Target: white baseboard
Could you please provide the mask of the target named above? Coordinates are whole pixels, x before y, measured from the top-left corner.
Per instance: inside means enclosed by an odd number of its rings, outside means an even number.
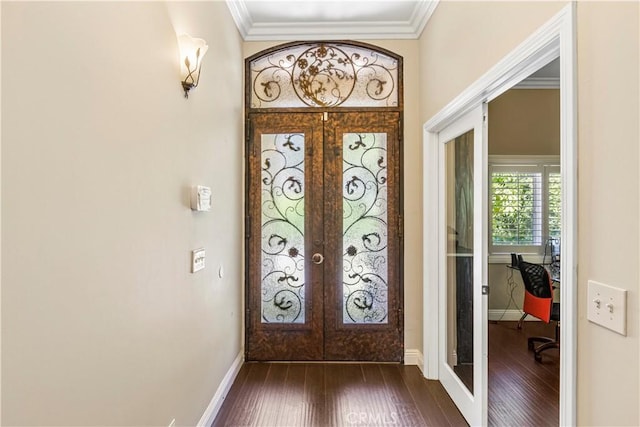
[[[424,363],[423,356],[421,351],[416,349],[406,349],[404,355],[404,365],[417,365],[421,372],[424,372]]]
[[[241,351],[238,355],[225,375],[209,404],[197,425],[199,427],[207,427],[212,425],[240,369],[244,360],[244,351]]]
[[[521,310],[513,309],[506,310],[498,309],[489,309],[488,312],[488,321],[500,321],[498,320],[506,321],[517,321],[521,318],[523,313]],[[538,321],[540,320],[532,316],[527,316],[524,321]]]

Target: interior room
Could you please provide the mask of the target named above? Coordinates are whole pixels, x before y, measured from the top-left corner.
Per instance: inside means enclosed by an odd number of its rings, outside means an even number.
[[[481,108],[488,103],[488,153],[473,157],[488,179],[490,156],[557,156],[563,166],[561,230],[561,281],[555,301],[563,303],[562,348],[543,351],[540,363],[526,347],[529,335],[554,335],[553,324],[526,318],[521,330],[516,329],[525,296],[516,270],[507,269],[511,252],[481,248],[489,233],[474,239],[477,271],[476,291],[491,345],[494,326],[509,325],[505,341],[525,346],[522,363],[541,370],[560,396],[551,411],[561,425],[640,426],[640,222],[640,86],[640,6],[635,2],[406,1],[388,2],[260,2],[228,1],[0,2],[1,48],[0,234],[1,320],[0,425],[212,426],[238,383],[247,382],[247,373],[284,378],[301,367],[258,361],[246,343],[264,314],[251,305],[252,279],[262,274],[248,253],[262,218],[248,213],[257,203],[247,195],[247,185],[270,167],[254,144],[263,135],[320,129],[349,116],[339,107],[311,107],[315,121],[293,120],[295,129],[276,133],[278,122],[263,119],[252,132],[250,114],[280,114],[252,105],[247,95],[246,59],[290,43],[345,42],[373,47],[402,65],[398,103],[368,108],[385,114],[379,123],[365,114],[349,123],[356,135],[373,122],[376,145],[352,135],[300,150],[291,137],[281,145],[312,160],[308,171],[332,170],[323,180],[356,191],[357,178],[341,179],[347,151],[372,147],[386,153],[355,166],[389,172],[377,181],[393,198],[393,209],[378,211],[388,228],[344,246],[330,240],[330,251],[315,250],[329,240],[307,238],[305,253],[269,232],[265,239],[274,247],[285,247],[288,258],[306,260],[310,271],[341,271],[339,262],[388,241],[388,289],[394,289],[393,306],[381,315],[372,299],[331,297],[344,304],[329,314],[339,319],[374,323],[394,337],[381,339],[392,363],[372,364],[369,349],[350,357],[341,342],[356,342],[353,334],[333,341],[340,361],[354,357],[359,375],[347,372],[347,364],[309,363],[306,376],[323,371],[321,399],[335,398],[333,425],[370,425],[408,415],[424,425],[500,424],[505,420],[532,421],[528,414],[492,396],[492,378],[503,380],[491,354],[473,374],[473,393],[453,393],[438,367],[447,361],[447,341],[439,306],[440,267],[430,268],[444,241],[428,222],[445,208],[431,174],[441,166],[431,154],[447,119],[464,104],[473,117],[478,148],[484,143]],[[499,70],[510,79],[523,78],[560,56],[560,89],[512,89],[498,96]],[[391,408],[388,419],[362,411],[343,383],[359,376],[379,390],[370,398]],[[332,192],[308,192],[316,207],[342,235],[344,214]],[[275,388],[250,395],[285,403],[293,388]],[[620,291],[613,302],[589,294],[599,286]],[[536,95],[543,99],[524,102],[532,110],[521,115],[512,104]],[[181,53],[181,35],[194,37],[191,54]],[[545,256],[522,249],[523,259],[546,264]],[[305,20],[294,21],[295,4],[307,4]],[[480,356],[486,343],[479,334],[472,350]],[[308,348],[281,347],[293,359]],[[480,209],[475,230],[489,229]],[[411,414],[402,412],[402,396],[416,408]],[[282,310],[294,307],[289,300],[272,298]],[[289,180],[287,190],[300,190],[303,180]],[[349,318],[353,306],[372,316]],[[339,21],[323,25],[321,18],[341,14]],[[373,13],[373,3],[386,6],[381,18]],[[554,125],[542,126],[546,116],[555,116]],[[390,87],[373,79],[381,94]],[[250,11],[252,4],[277,8]],[[288,327],[300,335],[307,325]],[[351,273],[358,281],[366,274],[355,270]],[[263,81],[262,94],[274,88]],[[369,326],[339,326],[344,331]],[[294,284],[290,269],[283,280]],[[324,230],[323,221],[308,226]]]
[[[491,425],[519,424],[528,423],[556,425],[559,421],[559,349],[545,351],[542,363],[537,363],[527,345],[527,337],[541,335],[554,337],[554,326],[529,315],[521,323],[525,289],[520,270],[512,267],[511,253],[522,256],[526,261],[544,266],[558,281],[559,237],[559,191],[553,192],[554,181],[548,181],[549,172],[559,177],[560,151],[560,100],[558,74],[560,58],[548,65],[489,103],[490,122],[488,139],[490,196],[489,258],[488,273],[491,290],[489,297],[489,419]],[[520,214],[525,209],[526,213],[514,221],[513,213]],[[559,291],[554,291],[555,301],[559,302]],[[513,414],[521,414],[522,418],[514,421]],[[534,406],[531,401],[545,402]],[[532,234],[537,225],[540,231]],[[519,218],[528,218],[523,224]],[[522,201],[526,196],[529,203]]]

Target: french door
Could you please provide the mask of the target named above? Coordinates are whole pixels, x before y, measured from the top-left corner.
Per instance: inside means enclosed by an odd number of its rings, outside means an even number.
[[[249,115],[247,154],[247,239],[246,360],[348,360],[401,361],[403,356],[401,258],[402,225],[400,203],[400,151],[399,112],[307,112],[301,113],[254,113]]]
[[[487,207],[487,142],[484,123],[486,104],[478,107],[441,131],[439,135],[439,207],[439,306],[440,310],[439,353],[439,379],[470,425],[487,425],[487,301],[488,297],[487,276]]]

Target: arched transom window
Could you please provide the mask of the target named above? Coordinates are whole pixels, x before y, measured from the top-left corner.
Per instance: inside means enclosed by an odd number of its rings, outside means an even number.
[[[400,107],[401,79],[401,57],[367,44],[349,42],[303,42],[284,45],[247,59],[249,84],[248,103],[249,108],[293,108],[316,107],[326,108],[337,107]]]

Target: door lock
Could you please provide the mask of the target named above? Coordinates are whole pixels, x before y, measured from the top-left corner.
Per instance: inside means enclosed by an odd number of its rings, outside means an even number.
[[[312,261],[316,264],[322,264],[324,260],[324,256],[323,255],[319,253],[315,253],[312,257]]]

